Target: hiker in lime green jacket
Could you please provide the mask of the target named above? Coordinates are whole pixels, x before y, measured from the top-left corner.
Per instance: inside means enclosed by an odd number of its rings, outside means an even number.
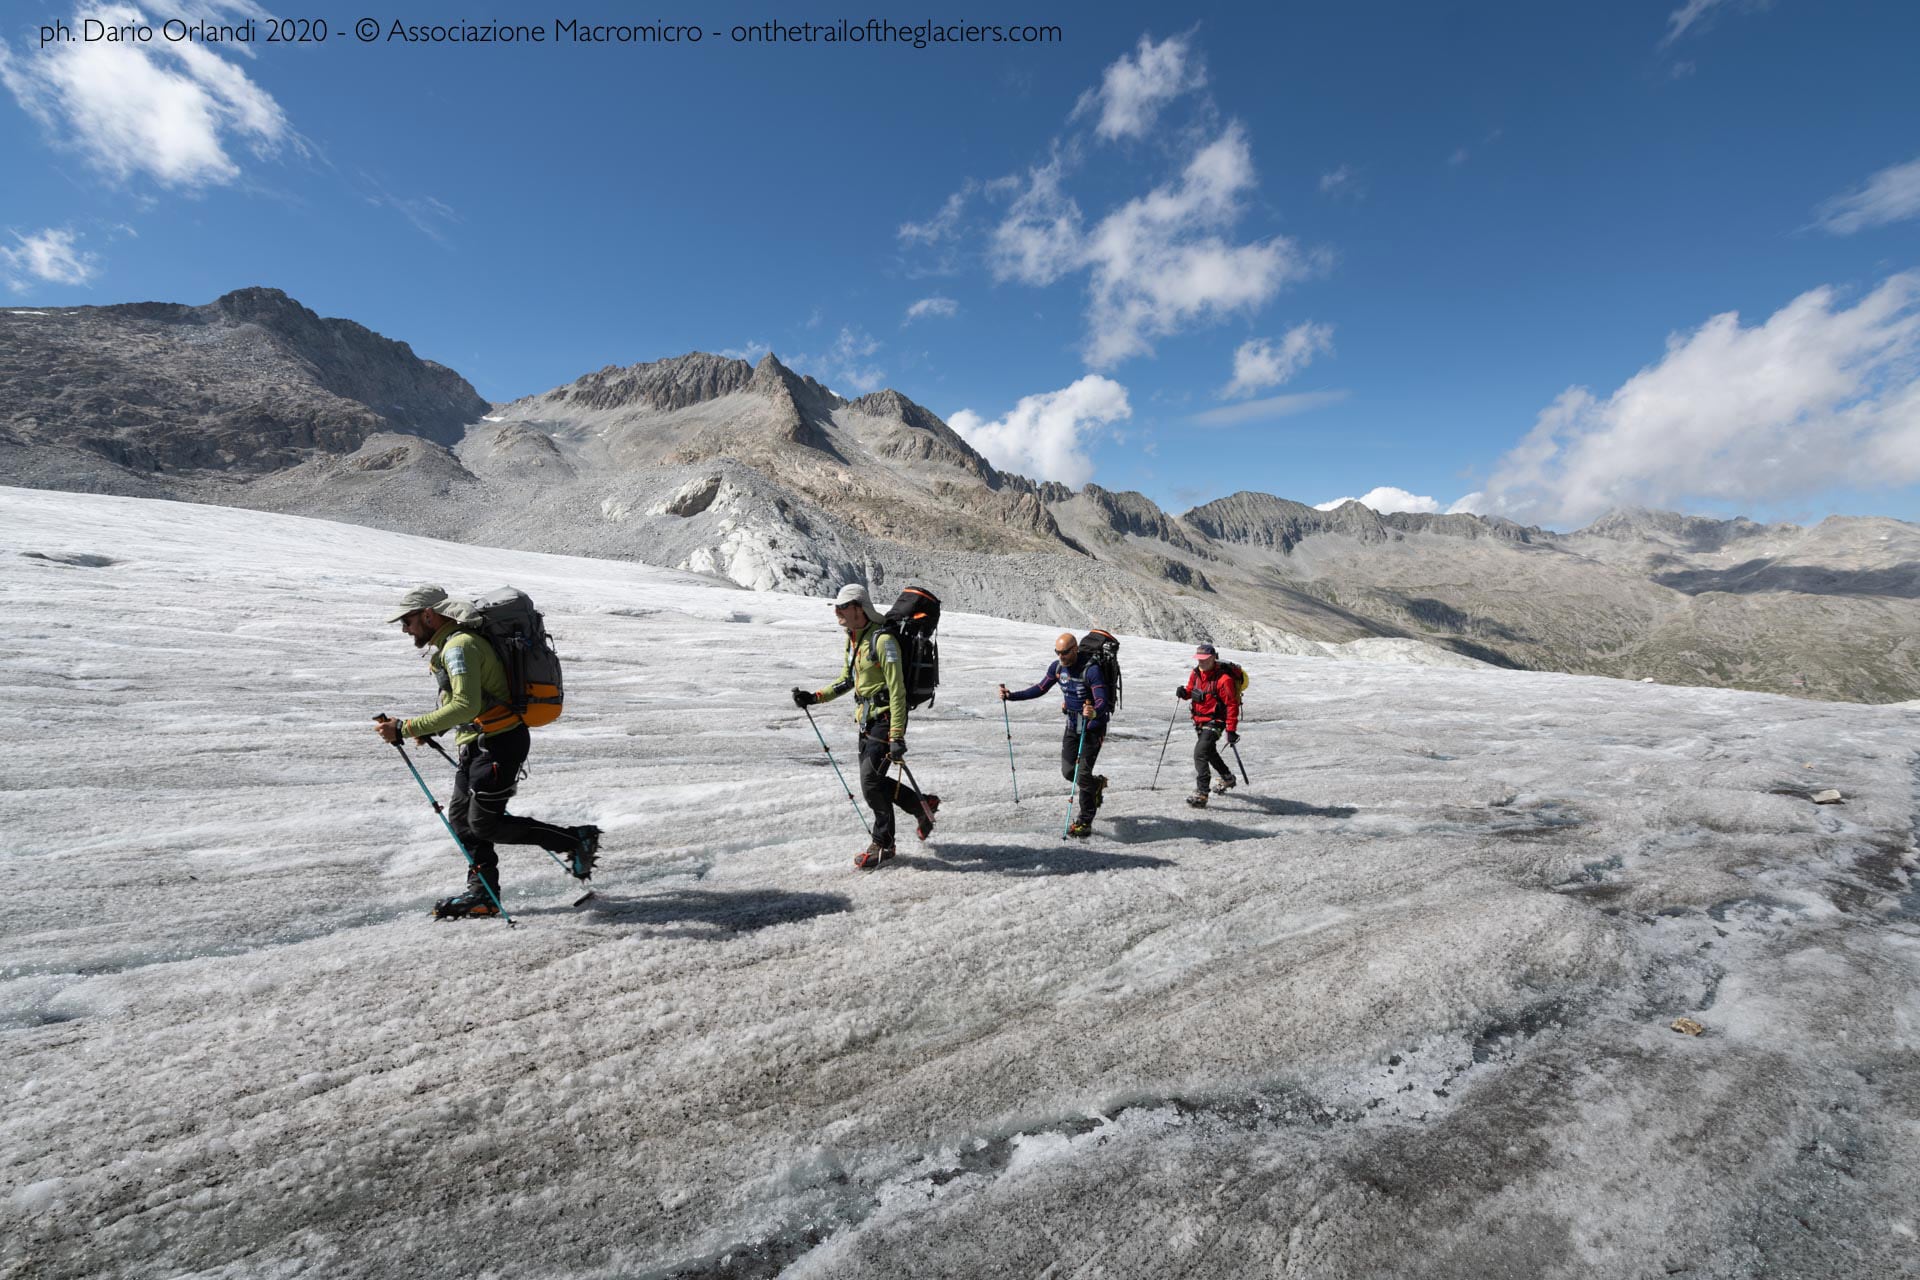
[[[429,666],[440,689],[438,709],[412,718],[379,721],[375,727],[385,741],[397,744],[403,735],[421,741],[457,729],[458,754],[453,796],[446,815],[473,863],[465,892],[436,904],[436,919],[496,915],[499,886],[497,844],[534,844],[567,857],[571,872],[584,880],[596,861],[600,830],[593,825],[564,827],[506,812],[530,749],[530,730],[509,704],[508,681],[500,659],[484,636],[461,627],[467,609],[433,585],[410,590],[392,619],[428,656]]]
[[[916,817],[916,833],[924,841],[931,832],[940,797],[922,793],[887,775],[890,763],[903,761],[906,754],[907,704],[905,676],[898,638],[881,627],[882,620],[863,584],[846,584],[833,601],[836,618],[847,633],[845,661],[840,679],[830,687],[814,692],[793,688],[794,703],[801,708],[830,701],[850,691],[856,698],[862,792],[874,815],[871,844],[853,860],[856,868],[872,869],[895,856],[894,806]]]

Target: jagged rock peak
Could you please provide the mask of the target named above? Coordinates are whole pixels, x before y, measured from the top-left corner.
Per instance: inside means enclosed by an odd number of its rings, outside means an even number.
[[[694,351],[683,356],[625,366],[609,365],[547,394],[552,398],[564,400],[582,408],[601,409],[643,407],[661,411],[676,410],[746,389],[754,373],[746,361]]]
[[[1299,542],[1316,533],[1339,532],[1370,542],[1385,541],[1388,535],[1377,514],[1357,502],[1347,502],[1331,513],[1264,493],[1242,491],[1189,510],[1182,519],[1208,537],[1223,541],[1271,547],[1287,553]]]
[[[1081,495],[1101,510],[1106,517],[1108,525],[1115,533],[1135,535],[1167,542],[1189,550],[1197,550],[1185,532],[1155,503],[1145,495],[1136,491],[1108,491],[1094,483],[1087,483],[1081,491]]]
[[[748,389],[779,401],[790,401],[802,416],[825,416],[848,403],[812,377],[798,374],[781,363],[770,350],[754,367]]]

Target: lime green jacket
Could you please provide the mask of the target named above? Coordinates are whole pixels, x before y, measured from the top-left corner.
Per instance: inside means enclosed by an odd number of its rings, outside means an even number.
[[[429,665],[440,688],[439,707],[436,711],[403,721],[402,734],[412,737],[430,737],[459,726],[456,743],[461,745],[520,725],[519,720],[484,733],[472,722],[486,710],[507,703],[509,694],[505,670],[495,652],[483,637],[449,622],[435,634],[428,647]]]
[[[814,692],[817,702],[829,702],[851,690],[860,704],[855,717],[862,729],[883,710],[889,715],[889,738],[900,741],[905,735],[908,716],[904,670],[899,642],[893,634],[878,629],[878,624],[870,623],[856,635],[849,637],[841,678],[831,687]]]

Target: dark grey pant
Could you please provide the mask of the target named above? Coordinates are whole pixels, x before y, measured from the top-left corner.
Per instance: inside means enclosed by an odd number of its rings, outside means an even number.
[[[1193,755],[1196,772],[1196,791],[1205,792],[1209,790],[1210,782],[1209,766],[1217,770],[1221,776],[1230,782],[1235,781],[1235,776],[1218,751],[1218,745],[1224,733],[1224,725],[1216,723],[1196,724],[1196,743]]]
[[[1098,793],[1094,780],[1094,768],[1104,741],[1105,725],[1089,726],[1082,749],[1080,732],[1070,722],[1063,733],[1061,770],[1063,778],[1071,782],[1076,777],[1076,760],[1078,764],[1078,820],[1091,822],[1098,807]]]
[[[890,762],[888,758],[890,715],[882,714],[868,724],[860,739],[860,779],[862,793],[873,813],[872,837],[881,847],[892,848],[895,844],[895,822],[892,810],[896,807],[914,817],[916,825],[922,814],[920,793],[904,782],[889,777]]]
[[[474,866],[497,891],[499,881],[496,844],[536,844],[552,852],[571,851],[577,842],[571,829],[506,812],[530,748],[530,731],[523,726],[465,744],[460,750],[453,797],[447,808],[448,819],[473,860]]]

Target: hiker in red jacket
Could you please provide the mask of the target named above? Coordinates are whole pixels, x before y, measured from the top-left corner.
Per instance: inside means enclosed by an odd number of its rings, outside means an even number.
[[[1196,732],[1194,759],[1196,774],[1196,790],[1186,799],[1189,806],[1203,808],[1208,803],[1209,767],[1218,771],[1219,781],[1213,783],[1213,790],[1224,794],[1236,785],[1235,776],[1217,750],[1223,733],[1230,745],[1237,745],[1239,705],[1235,680],[1219,663],[1216,647],[1210,643],[1200,643],[1195,651],[1196,667],[1190,674],[1187,684],[1176,690],[1176,696],[1191,703],[1191,712]]]

